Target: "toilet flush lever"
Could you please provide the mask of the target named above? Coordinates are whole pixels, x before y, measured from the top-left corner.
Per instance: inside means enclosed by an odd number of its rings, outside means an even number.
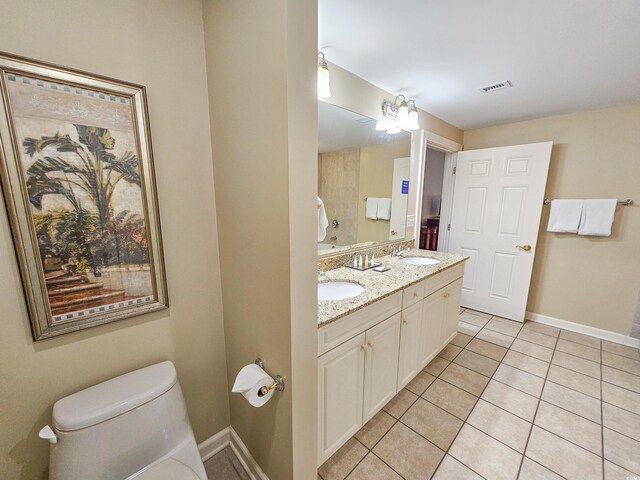
[[[57,436],[51,428],[47,425],[40,430],[39,435],[40,438],[48,441],[49,443],[53,444],[57,444],[58,442],[58,438]]]

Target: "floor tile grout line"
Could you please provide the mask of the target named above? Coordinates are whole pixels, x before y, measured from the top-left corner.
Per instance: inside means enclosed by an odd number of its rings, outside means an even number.
[[[495,374],[495,370],[494,372],[487,382],[482,390],[477,397],[475,402],[465,420],[460,428],[454,437],[446,451],[444,456],[439,463],[434,473],[435,474],[440,466],[444,458],[448,455],[451,448],[454,444],[464,426],[467,425],[478,430],[493,439],[493,437],[479,429],[468,423],[467,420],[477,405],[490,382],[492,381]],[[459,459],[452,455],[450,455],[464,466],[484,478],[484,477],[477,472],[472,468]],[[502,358],[503,360],[509,350],[507,347],[507,350]],[[507,447],[515,451],[519,454],[518,452],[507,445]],[[500,443],[505,444],[494,438],[494,439]],[[477,338],[477,333],[476,335],[472,338]],[[521,455],[524,457],[524,451]],[[461,390],[466,391],[462,387]],[[500,363],[501,365],[502,361],[501,359]],[[481,340],[483,339],[478,339]],[[487,342],[490,343],[492,342]],[[496,345],[498,344],[493,344]],[[497,372],[497,367],[496,370]],[[526,452],[526,447],[525,450]]]
[[[464,427],[466,423],[466,418],[465,420],[460,428],[452,440],[444,455],[436,467],[434,471],[434,474],[430,477],[432,478],[437,472],[444,459],[448,455],[451,448],[454,444],[460,432]],[[481,397],[477,395],[476,400],[471,408],[467,417],[469,416],[477,404],[480,398]],[[475,473],[478,473],[470,467],[456,458],[452,456],[455,460],[461,463],[461,464]],[[490,378],[489,381],[485,386],[480,394],[481,395],[484,391],[486,389],[486,385],[492,380]],[[442,371],[438,377],[439,378],[442,373],[450,366],[448,364],[447,367]],[[482,330],[480,330],[471,338],[476,338],[477,334]],[[456,388],[459,388],[465,392],[467,391],[459,387]],[[446,380],[441,380],[447,383]],[[488,321],[492,318],[494,317],[490,317]],[[480,477],[484,478],[481,474]],[[453,363],[453,359],[452,361],[449,363]],[[471,392],[466,392],[469,393]]]
[[[626,387],[616,384],[613,383],[605,380],[601,380],[601,383],[606,383],[606,384],[614,386],[627,391],[635,394],[640,396],[640,392],[635,390],[630,389]],[[606,402],[609,403],[611,402]]]
[[[540,400],[542,401],[557,408],[586,420],[596,424],[597,425],[601,425],[603,421],[597,422],[593,420],[578,413],[574,412],[552,402],[547,399],[543,399],[541,395]],[[554,382],[549,382],[552,383]],[[544,394],[544,389],[543,392]]]
[[[543,382],[542,389],[539,396],[534,414],[532,419],[531,424],[525,445],[523,455],[521,459],[516,478],[520,476],[528,448],[531,436],[541,401],[541,399],[551,366],[550,364]],[[561,332],[561,330],[556,340],[551,359],[555,353]],[[553,470],[544,465],[542,465],[546,468],[554,473],[558,473]]]

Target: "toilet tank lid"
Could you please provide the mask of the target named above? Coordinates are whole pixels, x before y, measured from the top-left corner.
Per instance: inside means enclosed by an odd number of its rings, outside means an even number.
[[[165,361],[119,376],[58,400],[53,406],[53,419],[54,427],[60,431],[74,431],[92,426],[132,410],[156,398],[169,390],[178,381],[174,365],[169,361]]]

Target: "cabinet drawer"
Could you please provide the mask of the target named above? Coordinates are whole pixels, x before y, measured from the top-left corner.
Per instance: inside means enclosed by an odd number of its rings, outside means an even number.
[[[425,291],[426,279],[416,284],[406,288],[403,291],[403,295],[402,308],[404,309],[420,301],[425,297]]]
[[[464,270],[464,263],[460,264],[438,273],[435,275],[426,279],[425,296],[428,296],[463,276]]]
[[[318,356],[319,356],[364,331],[383,320],[399,312],[402,307],[402,291],[393,294],[361,309],[326,326],[320,328],[318,332]]]

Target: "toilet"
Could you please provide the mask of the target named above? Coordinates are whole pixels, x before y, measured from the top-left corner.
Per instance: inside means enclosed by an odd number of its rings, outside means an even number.
[[[50,442],[50,480],[73,480],[77,479],[108,480],[208,480],[190,425],[183,396],[177,378],[175,367],[171,362],[165,361],[106,381],[61,399],[53,405],[53,427],[47,426],[40,431],[40,437]]]

